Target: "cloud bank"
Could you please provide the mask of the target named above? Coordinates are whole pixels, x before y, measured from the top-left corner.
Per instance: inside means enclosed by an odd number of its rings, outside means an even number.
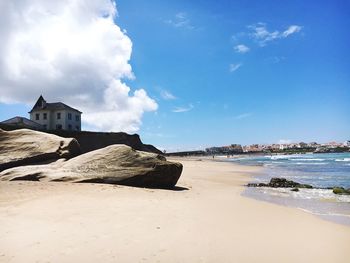
[[[33,104],[41,93],[49,101],[62,101],[83,111],[83,120],[88,127],[98,130],[136,132],[140,127],[143,114],[148,111],[155,111],[158,106],[156,102],[148,96],[144,89],[132,91],[122,80],[126,78],[130,79],[134,78],[129,62],[132,50],[132,43],[128,36],[113,22],[117,12],[115,3],[110,0],[17,0],[13,1],[0,1],[0,103],[22,103]]]

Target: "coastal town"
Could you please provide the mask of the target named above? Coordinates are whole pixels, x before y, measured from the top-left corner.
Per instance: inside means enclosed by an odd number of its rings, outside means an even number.
[[[167,155],[172,156],[206,155],[222,155],[245,154],[257,154],[261,153],[274,154],[282,154],[315,153],[335,153],[350,152],[350,140],[347,140],[343,142],[336,142],[334,141],[326,143],[321,143],[313,142],[307,143],[303,142],[293,143],[286,143],[264,144],[253,144],[249,145],[233,144],[225,146],[219,146],[209,147],[204,150],[186,151],[167,153]]]
[[[307,143],[303,142],[294,143],[272,144],[254,144],[250,145],[242,146],[238,144],[234,144],[227,146],[206,148],[205,151],[209,154],[228,154],[251,153],[295,153],[312,152],[316,153],[333,152],[346,152],[350,151],[350,140],[341,143],[337,142],[320,143],[314,142]]]

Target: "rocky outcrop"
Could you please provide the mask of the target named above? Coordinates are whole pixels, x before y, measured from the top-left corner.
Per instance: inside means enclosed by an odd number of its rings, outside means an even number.
[[[295,182],[291,180],[288,180],[284,178],[271,178],[270,182],[266,184],[267,183],[250,183],[246,186],[251,187],[263,187],[282,188],[314,188],[310,185],[306,184],[302,184]]]
[[[27,129],[23,129],[11,131],[5,131],[0,129],[0,171],[13,167],[56,160],[62,158],[71,158],[80,154],[80,148],[78,143],[75,139],[69,138],[62,138],[54,135]]]
[[[178,163],[167,162],[164,156],[146,152],[137,151],[126,145],[113,145],[100,149],[86,153],[66,161],[60,161],[50,164],[18,167],[6,170],[0,173],[0,180],[7,180],[61,181],[70,182],[83,182],[100,183],[117,184],[141,187],[172,188],[175,186],[182,172],[182,164]]]
[[[100,132],[78,131],[74,131],[56,130],[54,131],[46,131],[48,132],[62,137],[69,138],[75,138],[79,142],[81,149],[82,153],[86,153],[95,150],[99,149],[115,144],[124,144],[129,146],[137,150],[154,153],[161,154],[163,153],[155,147],[151,145],[143,144],[138,134],[131,135],[123,132]]]
[[[350,188],[348,189],[346,189],[342,187],[335,187],[333,188],[333,192],[334,194],[345,195],[350,195]]]
[[[327,189],[332,190],[334,194],[341,195],[350,195],[350,188],[346,189],[342,187],[338,187],[316,188],[310,185],[306,184],[302,184],[283,178],[272,178],[269,183],[250,183],[246,186],[251,187],[262,187],[283,188],[292,188],[291,191],[295,192],[299,192],[299,188],[316,189]]]
[[[162,152],[158,149],[152,145],[144,144],[141,140],[138,134],[132,134],[132,135],[122,132],[101,132],[79,131],[53,130],[46,130],[41,132],[53,134],[61,137],[68,138],[75,138],[78,142],[80,146],[81,152],[84,153],[95,150],[103,148],[110,145],[117,144],[124,144],[129,146],[137,150],[162,154]],[[0,122],[0,129],[4,130],[9,131],[26,128],[27,127],[8,125]]]

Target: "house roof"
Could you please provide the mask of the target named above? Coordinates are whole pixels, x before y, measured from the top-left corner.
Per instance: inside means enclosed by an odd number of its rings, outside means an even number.
[[[82,112],[65,104],[61,102],[47,103],[43,97],[42,98],[42,94],[38,99],[34,106],[29,113],[31,113],[35,111],[46,110],[72,110],[77,112],[82,113]]]
[[[0,123],[10,125],[16,125],[25,127],[29,127],[42,128],[42,125],[24,117],[18,116],[11,118],[7,120],[0,122]]]

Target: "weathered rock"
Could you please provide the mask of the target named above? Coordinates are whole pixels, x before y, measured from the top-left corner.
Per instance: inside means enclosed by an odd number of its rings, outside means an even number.
[[[57,135],[61,137],[70,138],[75,138],[79,142],[81,149],[82,153],[86,153],[94,150],[101,149],[108,146],[116,144],[122,144],[127,145],[135,149],[140,151],[151,152],[158,154],[162,154],[162,152],[152,145],[144,144],[140,139],[139,135],[135,134],[129,134],[122,132],[100,132],[78,131],[55,130],[47,132]]]
[[[146,152],[137,151],[126,145],[113,145],[98,150],[92,151],[74,158],[67,161],[60,161],[46,165],[26,166],[9,169],[0,173],[0,180],[7,180],[61,181],[72,182],[83,182],[100,183],[117,184],[142,187],[171,188],[175,186],[182,172],[182,164],[178,163],[167,162],[164,156]]]
[[[335,187],[333,188],[333,192],[334,194],[345,195],[350,195],[350,189],[346,189],[342,187]]]
[[[270,182],[268,184],[262,183],[257,184],[255,183],[250,183],[246,186],[251,187],[263,187],[282,188],[314,188],[310,185],[306,184],[302,184],[283,178],[271,178]]]
[[[164,153],[152,145],[144,144],[141,140],[139,134],[129,134],[122,132],[102,132],[63,130],[46,130],[42,132],[53,134],[61,137],[68,138],[75,138],[78,142],[80,146],[81,153],[85,153],[91,151],[99,149],[115,144],[124,144],[129,146],[137,150],[156,153],[158,154],[162,154]],[[9,125],[3,124],[5,123],[0,123],[0,129],[8,131],[16,130],[25,128],[26,127],[21,127]]]
[[[60,158],[70,158],[80,154],[80,148],[78,143],[75,139],[69,138],[62,138],[58,136],[36,131],[25,129],[10,131],[5,131],[0,129],[0,171],[10,168],[22,165],[26,165],[49,161],[50,160],[56,160]]]
[[[291,191],[295,192],[299,192],[299,188],[292,188]]]

